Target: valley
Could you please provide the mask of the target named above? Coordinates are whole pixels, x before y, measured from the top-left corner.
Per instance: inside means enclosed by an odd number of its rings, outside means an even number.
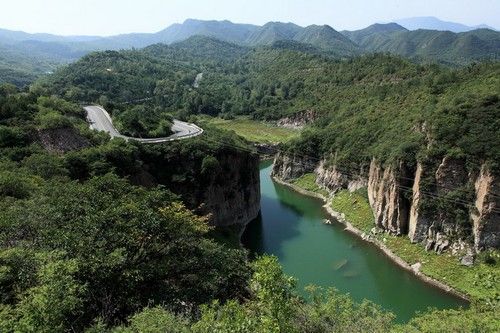
[[[284,23],[240,24],[227,21],[188,19],[155,33],[133,33],[103,37],[36,34],[0,29],[0,332],[97,332],[268,333],[372,332],[377,333],[500,332],[500,33],[491,27],[442,21],[432,17],[418,17],[387,23],[375,23],[363,29],[337,31],[329,25]]]
[[[469,302],[441,291],[421,281],[410,272],[405,271],[397,266],[374,246],[347,232],[339,222],[335,221],[325,224],[325,220],[333,219],[323,210],[323,201],[299,194],[290,189],[271,180],[272,161],[261,162],[261,215],[248,226],[243,238],[243,243],[255,254],[273,254],[277,256],[286,273],[297,278],[300,290],[311,284],[326,288],[333,286],[341,292],[348,293],[358,302],[367,299],[381,305],[395,314],[398,322],[407,322],[414,316],[416,311],[423,311],[429,306],[444,309],[467,307]]]

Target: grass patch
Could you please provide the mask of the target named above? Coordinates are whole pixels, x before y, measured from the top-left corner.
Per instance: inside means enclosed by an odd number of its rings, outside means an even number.
[[[299,130],[288,129],[276,126],[270,123],[252,120],[247,118],[238,118],[231,120],[225,120],[220,118],[202,117],[202,121],[221,129],[230,130],[250,141],[258,143],[276,144],[289,141],[291,139],[299,136],[300,132]]]
[[[319,186],[316,182],[316,174],[312,173],[307,173],[298,178],[291,181],[291,185],[292,184],[301,188],[308,191],[320,194],[326,197],[330,196],[329,195],[328,191],[325,190],[320,187]]]
[[[333,210],[344,214],[347,221],[348,221],[356,228],[365,232],[368,232],[375,226],[373,213],[368,201],[366,189],[361,189],[354,192],[350,192],[347,190],[342,190],[336,193],[331,203],[331,206]]]
[[[421,272],[428,276],[441,281],[454,288],[471,296],[472,299],[485,301],[489,303],[496,304],[500,303],[500,255],[498,251],[493,252],[493,256],[497,258],[495,263],[487,264],[482,260],[477,260],[473,267],[467,267],[460,264],[459,258],[448,253],[439,255],[432,251],[425,251],[424,247],[420,244],[412,244],[407,237],[400,237],[384,235],[387,247],[391,249],[394,253],[410,264],[418,262],[422,263]]]

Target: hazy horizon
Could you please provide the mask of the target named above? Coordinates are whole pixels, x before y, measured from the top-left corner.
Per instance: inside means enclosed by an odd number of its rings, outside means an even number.
[[[202,20],[228,20],[235,23],[243,23],[261,25],[271,21],[292,22],[301,26],[313,24],[327,24],[338,30],[354,30],[363,28],[374,23],[386,23],[405,18],[431,16],[447,21],[473,26],[485,24],[497,29],[500,25],[500,1],[492,0],[469,1],[465,0],[445,0],[439,1],[423,0],[418,2],[395,0],[381,0],[376,3],[360,0],[353,0],[348,3],[341,1],[311,0],[307,2],[278,0],[271,3],[261,0],[242,0],[238,1],[218,0],[207,3],[191,0],[172,0],[167,2],[158,0],[144,0],[139,3],[135,0],[109,0],[105,2],[96,0],[80,1],[48,0],[44,1],[28,0],[19,0],[13,3],[5,4],[0,16],[0,28],[35,33],[48,33],[60,35],[87,35],[106,36],[136,32],[153,33],[161,30],[175,23],[181,23],[190,18]]]

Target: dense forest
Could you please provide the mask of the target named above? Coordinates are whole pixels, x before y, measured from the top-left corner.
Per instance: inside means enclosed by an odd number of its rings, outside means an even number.
[[[417,63],[438,63],[453,67],[466,65],[477,61],[496,60],[500,58],[500,32],[484,28],[457,33],[449,31],[428,30],[422,29],[410,31],[397,23],[375,24],[360,30],[339,32],[327,25],[314,25],[302,27],[292,23],[270,22],[262,26],[243,24],[237,24],[227,21],[206,21],[189,19],[181,24],[174,24],[156,33],[134,33],[108,37],[90,36],[61,36],[46,34],[30,34],[23,32],[0,29],[0,83],[11,83],[20,87],[24,87],[60,66],[77,60],[87,54],[96,51],[142,48],[157,43],[169,44],[181,42],[195,36],[202,36],[214,38],[246,47],[255,48],[266,46],[286,45],[313,54],[319,54],[335,59],[343,59],[375,52],[384,52],[405,57]]]
[[[0,165],[0,243],[0,327],[3,332],[63,332],[68,331],[113,332],[214,332],[314,332],[417,331],[432,332],[438,327],[470,330],[495,331],[495,312],[483,306],[464,311],[436,311],[420,315],[405,326],[393,324],[394,317],[370,302],[359,304],[334,291],[311,290],[308,303],[299,297],[293,279],[283,275],[275,258],[263,257],[250,264],[242,250],[231,248],[213,239],[204,220],[187,210],[178,197],[164,187],[146,187],[134,185],[125,177],[141,166],[140,146],[88,131],[79,106],[57,98],[40,96],[35,93],[19,93],[13,86],[1,86],[0,91],[0,146],[2,159]],[[54,151],[43,138],[45,133],[63,129],[82,142],[78,150]],[[206,149],[215,150],[220,139],[216,132],[207,147],[200,143],[180,143],[178,147],[186,154],[208,155]],[[244,142],[234,142],[244,149]]]
[[[229,118],[244,115],[263,120],[273,120],[310,109],[320,115],[315,125],[293,144],[303,153],[316,158],[334,153],[337,164],[367,164],[373,156],[385,162],[402,158],[412,160],[420,152],[424,138],[430,134],[436,142],[436,154],[450,154],[467,157],[471,160],[485,159],[498,166],[500,153],[498,111],[500,67],[498,63],[475,64],[459,69],[451,69],[434,65],[417,65],[400,58],[383,54],[364,56],[348,60],[334,60],[283,46],[248,49],[210,38],[196,37],[172,46],[158,45],[135,51],[95,53],[62,70],[38,86],[39,90],[76,101],[99,102],[109,109],[120,127],[130,132],[139,127],[130,124],[160,122],[167,113],[184,119],[200,114]],[[203,73],[203,78],[198,88],[192,87],[197,73]],[[139,112],[131,112],[134,104],[147,105]]]

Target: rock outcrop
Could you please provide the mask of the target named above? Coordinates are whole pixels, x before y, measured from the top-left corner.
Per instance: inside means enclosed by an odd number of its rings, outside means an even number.
[[[232,154],[217,157],[220,165],[218,172],[210,176],[204,187],[200,188],[198,200],[202,204],[195,210],[202,215],[208,215],[210,223],[216,226],[226,226],[238,224],[245,225],[256,218],[260,210],[260,189],[259,166],[259,159],[257,155],[245,154],[247,155]]]
[[[408,220],[409,204],[405,196],[409,188],[409,183],[405,167],[401,164],[396,167],[390,166],[383,168],[376,160],[372,160],[370,167],[368,185],[368,198],[374,214],[376,226],[397,235],[403,234],[407,233],[408,225]]]
[[[274,161],[272,173],[271,175],[281,179],[281,180],[285,181],[297,178],[307,173],[312,173],[315,169],[317,164],[316,160],[305,157],[299,156],[294,155],[290,156],[280,152],[277,155]]]
[[[75,150],[79,150],[87,147],[91,144],[88,139],[82,136],[73,128],[69,127],[52,129],[43,130],[39,130],[37,133],[38,139],[44,148],[48,151],[52,153],[60,154],[71,151]]]
[[[454,213],[455,208],[449,210],[445,208],[435,209],[431,212],[425,209],[422,204],[424,196],[425,198],[436,201],[438,197],[445,203],[455,204],[452,198],[447,198],[447,195],[455,191],[459,193],[464,193],[467,184],[471,181],[472,177],[467,172],[465,168],[465,161],[448,157],[444,157],[436,170],[434,174],[419,162],[415,174],[409,220],[409,231],[408,236],[412,242],[425,242],[428,250],[434,249],[437,252],[441,252],[447,249],[451,244],[450,239],[457,241],[462,238],[471,233],[470,223],[465,223],[461,224]],[[424,178],[430,179],[434,185],[432,191],[422,189],[422,183]],[[468,209],[462,205],[461,209],[464,211]]]
[[[278,144],[257,143],[254,143],[254,146],[257,151],[257,152],[261,157],[261,159],[266,159],[274,157],[278,150]]]
[[[414,179],[414,183],[412,189],[412,200],[409,215],[409,227],[408,236],[412,242],[423,242],[426,238],[428,230],[431,225],[432,221],[421,211],[420,206],[422,199],[423,192],[421,194],[420,188],[423,175],[423,167],[421,163],[418,163],[417,166]],[[427,249],[430,249],[431,244]]]
[[[201,151],[194,153],[189,150],[184,150],[181,142],[174,148],[168,145],[161,147],[153,147],[161,150],[145,148],[141,152],[141,160],[145,162],[142,167],[150,174],[156,184],[164,185],[180,197],[187,207],[199,215],[207,216],[210,224],[214,226],[245,225],[257,217],[260,210],[259,154],[240,150],[221,149],[217,151]]]
[[[277,125],[281,127],[289,128],[294,129],[302,129],[304,126],[313,122],[318,118],[317,112],[310,110],[306,110],[308,111],[299,112],[290,116],[282,118],[277,121]]]
[[[334,165],[328,166],[325,161],[321,161],[314,171],[317,176],[317,181],[320,186],[333,193],[337,192],[338,190],[347,188],[351,192],[367,186],[367,180],[364,176],[363,170],[361,170],[354,175],[350,173],[348,173]]]
[[[476,174],[466,171],[466,161],[457,158],[445,157],[437,164],[427,164],[417,163],[416,167],[409,167],[402,163],[383,165],[372,159],[368,172],[364,170],[346,172],[323,161],[319,162],[302,157],[288,156],[280,153],[275,160],[273,175],[285,181],[299,177],[306,173],[315,172],[318,185],[332,193],[345,189],[353,191],[367,186],[368,199],[374,214],[375,227],[387,232],[398,235],[406,235],[413,243],[422,243],[427,249],[440,253],[449,250],[457,254],[469,253],[472,247],[479,251],[484,249],[500,247],[500,186],[497,178],[484,166]],[[475,210],[462,203],[470,196],[475,196]]]
[[[500,209],[500,186],[498,180],[490,173],[488,169],[483,166],[475,183],[475,192],[476,196],[475,207],[477,211],[473,211],[471,215],[473,222],[474,244],[477,250],[488,248],[500,248],[500,215],[498,212]]]

